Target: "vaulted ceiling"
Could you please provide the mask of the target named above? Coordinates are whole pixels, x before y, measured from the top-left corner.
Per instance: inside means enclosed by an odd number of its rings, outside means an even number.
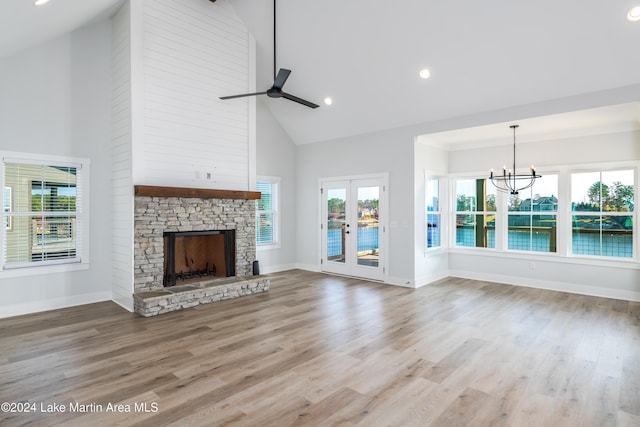
[[[512,0],[464,0],[456,2],[417,0],[386,1],[378,0],[278,0],[278,66],[293,70],[286,87],[287,91],[320,104],[320,108],[313,110],[282,99],[261,99],[297,145],[415,124],[432,122],[578,95],[640,84],[640,57],[637,53],[640,36],[640,22],[627,22],[626,15],[630,7],[640,5],[640,0],[539,0],[535,2],[516,2]],[[110,14],[120,0],[52,0],[48,6],[35,9],[31,0],[3,0],[0,5],[0,58]],[[267,89],[273,81],[272,0],[217,0],[231,3],[257,40],[257,89]],[[430,69],[431,77],[424,81],[417,74],[422,67]],[[334,105],[327,106],[321,101],[329,95]],[[240,99],[223,102],[247,102]]]
[[[452,118],[632,85],[640,83],[640,55],[636,54],[640,40],[640,22],[628,22],[625,15],[631,6],[640,5],[640,0],[607,1],[603,0],[541,0],[533,2],[506,0],[465,0],[453,2],[417,0],[388,1],[378,0],[278,0],[278,66],[293,69],[286,89],[322,105],[315,111],[283,100],[265,100],[266,104],[296,143],[306,143],[397,127]],[[268,87],[272,80],[272,0],[229,0],[256,37],[258,48],[258,87]],[[419,70],[425,67],[431,71],[429,80],[419,78]],[[334,99],[330,108],[321,103],[327,95]]]
[[[124,0],[54,0],[47,4],[40,6],[34,6],[35,0],[1,0],[0,5],[0,58],[8,56],[19,51],[74,30],[93,21],[110,16]]]

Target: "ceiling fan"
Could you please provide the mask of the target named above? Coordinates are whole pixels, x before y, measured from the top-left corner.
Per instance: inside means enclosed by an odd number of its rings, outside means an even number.
[[[272,98],[284,98],[301,104],[311,108],[318,108],[318,105],[285,92],[282,89],[290,74],[291,70],[283,68],[280,68],[276,75],[276,0],[274,0],[273,26],[274,36],[274,57],[273,61],[274,71],[274,82],[271,88],[263,92],[251,93],[236,95],[220,97],[222,100],[267,94],[266,95]]]

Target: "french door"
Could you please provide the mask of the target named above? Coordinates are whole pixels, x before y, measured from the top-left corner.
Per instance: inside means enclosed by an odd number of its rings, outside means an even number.
[[[386,194],[386,177],[376,177],[374,178],[364,178],[321,181],[321,193],[323,210],[322,217],[322,271],[383,281],[385,272]]]

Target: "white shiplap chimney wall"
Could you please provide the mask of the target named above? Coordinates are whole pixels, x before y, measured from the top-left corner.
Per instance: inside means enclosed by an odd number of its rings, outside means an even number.
[[[147,185],[242,190],[255,189],[255,97],[221,101],[219,96],[255,92],[255,41],[230,4],[225,0],[214,2],[199,0],[128,0],[112,18],[112,145],[114,233],[112,289],[113,300],[132,311],[133,272],[133,185]]]
[[[142,40],[136,51],[141,64],[133,69],[138,85],[134,89],[134,101],[141,108],[134,110],[134,126],[140,138],[134,138],[133,184],[178,186],[241,190],[252,190],[255,180],[251,166],[255,143],[250,130],[255,128],[255,98],[221,101],[220,96],[240,93],[255,92],[255,80],[253,70],[255,61],[254,42],[250,34],[229,3],[224,0],[213,3],[201,0],[144,0],[141,12],[141,26],[136,33]],[[137,120],[135,111],[142,115]]]

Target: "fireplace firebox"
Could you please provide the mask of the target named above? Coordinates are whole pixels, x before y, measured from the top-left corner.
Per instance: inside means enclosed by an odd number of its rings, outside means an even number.
[[[192,283],[200,281],[204,278],[213,276],[222,277],[235,276],[235,230],[210,230],[206,231],[170,232],[163,232],[164,242],[164,278],[163,283],[165,287]]]

